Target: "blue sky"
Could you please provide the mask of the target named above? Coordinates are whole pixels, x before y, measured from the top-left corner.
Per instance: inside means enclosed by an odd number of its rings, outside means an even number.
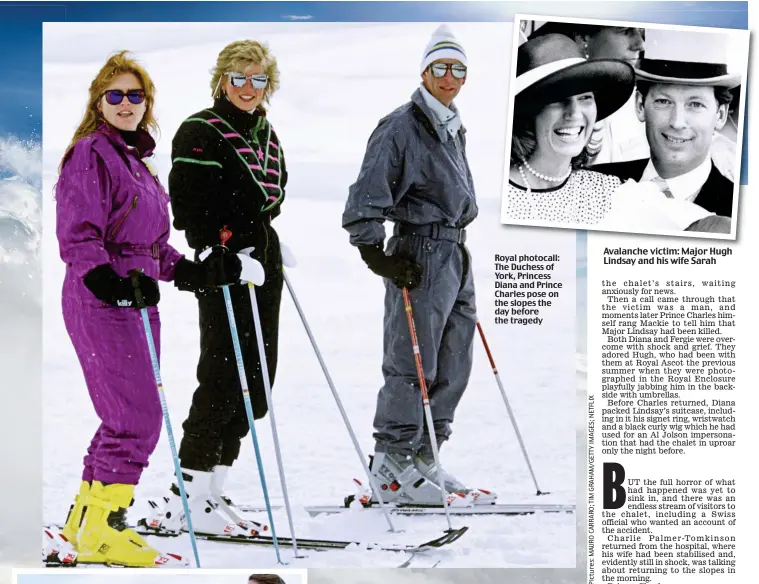
[[[3,97],[0,107],[0,136],[11,134],[26,139],[33,138],[38,140],[40,136],[42,99],[41,88],[42,29],[41,22],[43,18],[61,18],[65,11],[60,7],[25,5],[8,6],[0,2],[0,85]]]

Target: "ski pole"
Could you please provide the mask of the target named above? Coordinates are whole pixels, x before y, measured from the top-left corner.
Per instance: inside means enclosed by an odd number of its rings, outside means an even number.
[[[289,498],[276,425],[268,367],[263,338],[262,329],[254,284],[248,281],[249,291],[257,341],[261,371],[268,408],[273,439],[285,506],[291,534],[293,552],[296,558],[299,557]]]
[[[268,516],[272,531],[272,539],[278,564],[285,565],[281,558],[272,510],[267,487],[262,459],[254,421],[254,416],[252,408],[239,338],[229,286],[225,284],[222,289],[236,361],[247,418],[252,439]],[[233,233],[225,226],[220,232],[221,244],[226,250],[226,243]]]
[[[424,410],[430,438],[434,461],[437,471],[438,483],[441,490],[444,510],[448,524],[449,532],[453,530],[447,499],[447,494],[445,488],[444,479],[439,458],[439,452],[437,443],[429,398],[423,368],[419,346],[408,289],[404,286],[402,290],[405,307],[415,360],[418,378],[422,395]]]
[[[229,286],[225,284],[222,288],[234,349],[246,412],[253,442],[260,478],[268,515],[272,530],[272,538],[278,563],[285,565],[281,558],[271,506],[263,468],[263,464],[254,423],[254,418],[247,380],[242,357],[242,353],[234,313]]]
[[[161,405],[165,425],[172,454],[178,485],[186,519],[197,569],[201,567],[195,534],[188,504],[186,491],[174,437],[161,377],[159,363],[150,325],[149,318],[143,295],[139,287],[139,276],[142,270],[131,270],[129,274],[132,282],[137,306],[140,310],[157,389]]]
[[[498,372],[496,366],[495,362],[486,339],[482,326],[478,320],[476,324],[478,330],[493,371],[496,381],[501,393],[523,454],[536,489],[537,496],[551,494],[540,490],[540,489],[524,443],[514,414]]]
[[[374,476],[370,472],[357,438],[348,418],[329,372],[307,321],[304,313],[289,279],[286,272],[283,267],[283,276],[289,292],[297,310],[326,379],[347,429],[356,451],[363,469],[368,479],[373,492],[376,493],[380,506],[392,532],[397,532],[391,519],[390,514],[381,496],[381,491]]]

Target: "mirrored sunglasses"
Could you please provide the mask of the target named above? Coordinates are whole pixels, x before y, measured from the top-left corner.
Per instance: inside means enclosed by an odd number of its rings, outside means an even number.
[[[104,92],[104,95],[108,104],[113,105],[119,105],[125,96],[128,98],[129,102],[136,105],[140,104],[144,101],[146,96],[144,90],[129,90],[125,92],[121,90],[109,90]]]
[[[467,73],[467,67],[463,65],[459,64],[435,63],[429,66],[433,77],[438,78],[443,78],[450,69],[453,77],[457,79],[462,79],[466,77]]]
[[[248,78],[251,82],[252,86],[256,89],[261,89],[265,88],[268,82],[268,75],[264,74],[256,74],[248,76],[237,72],[227,72],[226,74],[233,86],[237,88],[243,88]]]

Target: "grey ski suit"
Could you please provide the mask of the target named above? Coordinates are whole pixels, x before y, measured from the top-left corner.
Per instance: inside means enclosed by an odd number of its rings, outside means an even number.
[[[454,139],[436,120],[417,88],[409,102],[382,119],[370,138],[358,180],[351,186],[343,217],[343,227],[349,232],[352,245],[372,245],[385,240],[384,220],[395,223],[394,233],[387,245],[386,254],[406,252],[424,267],[422,282],[410,295],[438,444],[449,438],[455,411],[469,380],[472,362],[472,345],[476,320],[475,297],[470,255],[464,244],[466,228],[478,214],[473,182],[465,151],[465,131],[462,126]],[[391,281],[385,280],[384,351],[382,367],[385,383],[379,392],[374,423],[375,452],[429,454],[430,445],[402,293]]]

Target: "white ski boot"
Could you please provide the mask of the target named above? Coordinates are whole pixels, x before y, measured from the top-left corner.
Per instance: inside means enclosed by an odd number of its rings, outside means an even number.
[[[423,476],[414,465],[410,455],[395,454],[380,452],[375,454],[370,463],[370,470],[380,489],[383,502],[399,505],[428,506],[442,507],[442,499],[443,495],[437,485]],[[456,493],[448,493],[446,503],[450,506],[465,506],[469,504],[467,498]],[[372,493],[371,504],[379,503],[376,493]]]
[[[47,566],[58,566],[67,567],[76,565],[78,553],[70,541],[60,532],[56,529],[51,527],[46,527],[43,531],[44,536],[43,555],[43,560]]]
[[[227,535],[231,536],[250,535],[226,514],[215,500],[211,492],[213,473],[182,469],[185,487],[187,494],[189,508],[195,533],[205,535]],[[154,501],[149,502],[152,508],[150,515],[144,521],[144,526],[161,534],[177,534],[188,529],[182,498],[176,484],[172,484],[169,497],[164,497],[164,506]]]
[[[213,468],[213,474],[211,482],[211,495],[212,499],[226,515],[250,536],[254,536],[269,530],[268,524],[257,522],[243,516],[238,507],[233,503],[231,499],[223,494],[223,489],[230,467],[222,465],[219,465]]]
[[[457,494],[465,496],[474,505],[485,505],[494,504],[497,498],[497,494],[491,491],[475,488],[471,488],[467,486],[441,466],[441,472],[446,492],[450,494]],[[439,482],[433,455],[414,456],[414,466],[424,477],[438,485]]]

